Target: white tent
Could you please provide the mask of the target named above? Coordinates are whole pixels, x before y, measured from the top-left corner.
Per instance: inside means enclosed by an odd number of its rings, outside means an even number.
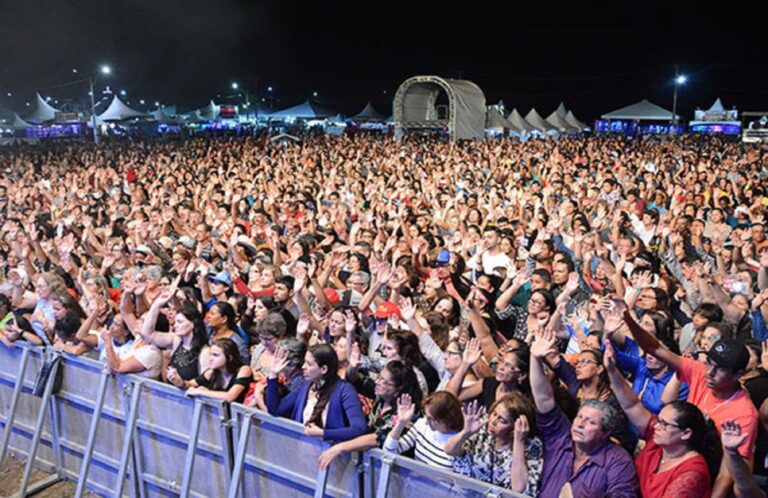
[[[485,129],[496,132],[502,132],[506,129],[513,128],[510,124],[503,116],[494,105],[487,110],[486,115]]]
[[[568,111],[568,112],[564,119],[571,126],[580,130],[588,130],[589,128],[587,125],[578,120],[575,116],[572,111]]]
[[[557,110],[549,115],[546,119],[547,123],[561,131],[574,131],[579,129],[571,125],[562,117],[560,115]]]
[[[385,117],[374,109],[371,103],[372,102],[368,102],[362,111],[355,115],[350,118],[354,121],[384,121]]]
[[[22,130],[36,127],[35,125],[24,120],[20,116],[14,112],[13,115],[13,120],[10,125],[13,130]]]
[[[121,121],[134,118],[146,117],[146,114],[131,108],[127,105],[115,94],[109,106],[103,113],[97,116],[98,122],[117,121]]]
[[[526,121],[539,130],[546,133],[551,132],[558,132],[557,128],[546,122],[538,113],[534,107],[529,112],[525,117]]]
[[[566,119],[565,118],[568,113],[568,111],[563,102],[561,102],[558,107],[554,112],[562,119]]]
[[[338,113],[334,116],[327,119],[332,123],[343,124],[347,123],[346,122],[346,119],[339,113]]]
[[[185,113],[180,116],[183,121],[188,124],[195,123],[199,123],[206,122],[205,117],[201,114],[199,110],[193,110]]]
[[[300,104],[286,109],[275,112],[267,117],[271,118],[280,119],[284,118],[307,119],[323,119],[333,116],[335,113],[331,110],[311,102],[308,100]]]
[[[179,120],[173,117],[165,108],[161,108],[151,112],[151,114],[154,120],[161,124],[178,124]]]
[[[519,133],[526,134],[537,131],[537,128],[523,118],[521,114],[520,114],[515,107],[506,119],[512,126],[514,130]]]
[[[216,105],[212,99],[207,106],[198,109],[198,111],[204,120],[212,121],[218,119],[220,111],[220,106]]]
[[[47,103],[39,93],[36,93],[36,101],[34,109],[29,114],[25,116],[25,120],[36,123],[41,123],[55,120],[56,112],[60,112]]]
[[[673,113],[653,103],[646,99],[636,103],[619,109],[601,116],[602,119],[615,120],[630,120],[641,121],[645,120],[658,121],[669,121],[673,119]]]

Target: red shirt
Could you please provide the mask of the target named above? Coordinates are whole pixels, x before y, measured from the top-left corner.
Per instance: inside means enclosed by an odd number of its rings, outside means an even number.
[[[635,463],[641,491],[642,498],[710,498],[710,472],[705,458],[701,455],[691,457],[672,468],[662,472],[657,472],[662,456],[662,449],[653,440],[655,425],[655,417],[649,424],[642,438],[646,441],[646,446],[635,459]]]

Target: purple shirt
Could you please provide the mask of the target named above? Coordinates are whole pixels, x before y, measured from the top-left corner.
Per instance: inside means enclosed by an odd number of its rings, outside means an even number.
[[[571,424],[559,407],[545,414],[537,414],[537,423],[544,445],[544,461],[540,497],[557,497],[565,484],[570,482],[574,498],[597,498],[601,497],[626,498],[639,496],[638,482],[633,461],[629,454],[618,445],[608,442],[591,455],[588,461],[573,476],[574,451],[571,436]]]

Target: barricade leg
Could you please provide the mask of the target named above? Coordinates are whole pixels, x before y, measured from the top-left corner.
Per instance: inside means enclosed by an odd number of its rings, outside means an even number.
[[[386,498],[388,491],[390,477],[394,460],[394,455],[387,454],[386,456],[382,457],[382,466],[377,488],[376,497],[379,498]]]
[[[92,456],[94,450],[96,434],[100,418],[102,413],[108,378],[108,374],[102,374],[97,392],[97,396],[86,445],[80,470],[75,494],[75,498],[80,498],[85,490],[88,475]]]
[[[251,413],[245,413],[242,418],[234,464],[232,474],[229,485],[228,494],[228,498],[237,498],[239,488],[242,477],[245,458],[250,430],[253,421]]]
[[[120,464],[115,487],[114,498],[121,498],[123,488],[131,455],[132,442],[137,420],[138,411],[138,407],[140,399],[141,389],[143,382],[138,380],[132,385],[132,389],[129,414],[126,422],[124,440],[121,453]]]
[[[317,476],[315,488],[314,498],[322,498],[325,496],[325,492],[327,484],[329,468],[331,466],[328,466],[323,469],[319,469]],[[323,450],[326,450],[331,446],[327,444],[323,444]]]
[[[29,356],[29,350],[25,347],[22,352],[21,361],[19,366],[9,411],[6,418],[2,444],[0,447],[0,468],[4,463],[11,436],[19,398],[23,389],[24,377]]]
[[[189,441],[185,459],[184,470],[180,498],[186,498],[189,496],[191,479],[198,442],[201,423],[203,407],[203,402],[197,398],[195,405],[193,416],[192,430]]]
[[[51,371],[46,383],[43,395],[32,441],[24,470],[20,487],[19,496],[23,498],[28,494],[27,490],[38,447],[42,436],[42,432],[48,405],[52,395],[53,388],[60,365],[60,361],[54,361],[52,365]],[[51,485],[60,480],[59,476],[54,476],[34,485],[35,491]]]

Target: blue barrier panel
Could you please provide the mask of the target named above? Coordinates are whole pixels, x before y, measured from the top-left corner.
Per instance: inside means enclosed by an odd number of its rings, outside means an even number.
[[[0,424],[4,433],[10,413],[17,381],[18,370],[24,350],[28,351],[28,359],[20,392],[15,408],[14,420],[8,443],[8,452],[27,458],[35,431],[34,429],[41,406],[41,399],[32,394],[37,375],[43,362],[43,350],[24,343],[19,343],[15,348],[9,348],[0,343]],[[53,436],[50,429],[49,417],[46,417],[41,435],[40,445],[36,452],[35,464],[49,472],[55,472],[57,468],[57,453],[53,448]]]
[[[413,459],[376,449],[365,452],[367,475],[366,496],[381,498],[406,498],[424,496],[438,496],[446,498],[476,498],[487,497],[512,498],[524,498],[524,496],[474,479],[467,478],[458,474],[428,466]]]
[[[102,363],[91,358],[63,355],[61,388],[56,395],[57,414],[55,420],[59,435],[59,443],[62,449],[61,470],[67,478],[79,481],[83,465],[83,459],[92,427],[94,413],[99,414],[86,474],[88,478],[83,483],[90,491],[103,495],[110,495],[115,488],[119,463],[118,458],[120,446],[124,436],[127,409],[126,380],[120,376],[106,374]],[[134,485],[124,487],[124,496],[134,496]]]
[[[184,493],[188,496],[206,497],[223,496],[228,488],[231,469],[231,456],[228,406],[224,402],[202,398],[196,399],[185,397],[184,392],[172,385],[150,380],[142,379],[133,449],[137,467],[140,471],[138,478],[141,497],[177,495]]]
[[[323,488],[326,484],[324,496],[359,498],[363,497],[361,488],[362,476],[357,474],[363,467],[355,465],[359,454],[340,456],[326,473],[320,472],[316,463],[317,458],[328,445],[320,440],[303,435],[303,425],[287,419],[273,417],[268,414],[239,405],[232,405],[233,431],[237,439],[235,446],[238,452],[244,450],[243,456],[236,453],[234,473],[241,472],[241,485],[237,486],[237,479],[233,479],[229,497],[273,496],[288,497],[323,496]],[[241,445],[244,431],[247,436],[247,445]],[[241,456],[242,468],[237,467]]]

